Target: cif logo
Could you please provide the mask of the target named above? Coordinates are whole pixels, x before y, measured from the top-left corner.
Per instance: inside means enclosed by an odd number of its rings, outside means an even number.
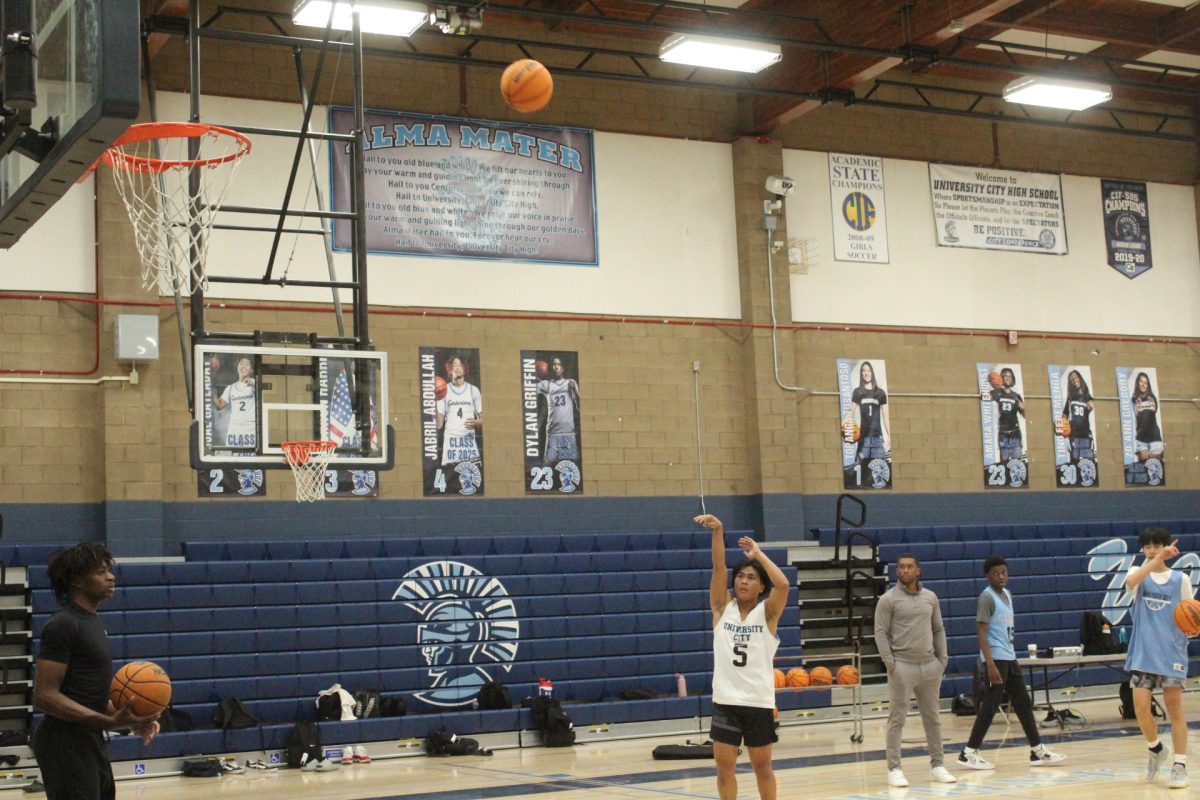
[[[579,468],[572,460],[561,460],[555,466],[555,470],[558,472],[560,481],[560,490],[565,493],[569,493],[573,492],[578,488],[581,478],[581,473]]]
[[[368,495],[375,487],[377,480],[377,476],[375,470],[355,470],[351,472],[352,487],[351,494],[358,496]]]
[[[847,195],[844,200],[842,206],[843,218],[849,227],[857,231],[865,231],[871,228],[876,218],[876,210],[873,202],[870,197],[863,193],[855,191]]]
[[[237,471],[238,489],[238,494],[246,496],[258,493],[263,484],[264,478],[262,469],[242,469]]]
[[[424,564],[406,573],[393,597],[418,614],[417,639],[428,668],[431,688],[414,694],[418,698],[435,706],[456,707],[472,703],[483,685],[510,670],[518,649],[519,625],[514,604],[500,580],[484,575],[473,566],[453,561],[436,561]]]
[[[1127,553],[1127,545],[1123,539],[1112,538],[1092,548],[1086,554],[1092,556],[1087,567],[1090,577],[1097,581],[1110,579],[1101,606],[1101,614],[1113,625],[1120,623],[1125,617],[1133,601],[1133,595],[1125,588],[1125,577],[1136,561],[1137,553]],[[1200,566],[1200,557],[1195,552],[1182,555],[1170,566],[1188,575],[1190,581]]]
[[[468,461],[458,463],[455,467],[455,471],[459,477],[460,488],[459,493],[463,495],[472,495],[477,492],[480,486],[482,478],[482,474],[478,465],[474,462]]]

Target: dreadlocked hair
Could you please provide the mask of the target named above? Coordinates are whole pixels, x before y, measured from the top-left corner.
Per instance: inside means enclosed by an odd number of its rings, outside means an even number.
[[[49,581],[57,599],[62,603],[69,599],[72,585],[76,580],[83,577],[102,566],[111,567],[114,562],[113,557],[104,545],[98,542],[84,542],[68,548],[57,551],[50,560],[47,571]]]

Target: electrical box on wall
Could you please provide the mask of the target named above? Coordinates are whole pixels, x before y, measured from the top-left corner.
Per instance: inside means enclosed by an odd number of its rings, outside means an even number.
[[[159,321],[157,316],[143,315],[117,315],[115,323],[115,356],[117,361],[140,361],[157,360],[159,356]]]

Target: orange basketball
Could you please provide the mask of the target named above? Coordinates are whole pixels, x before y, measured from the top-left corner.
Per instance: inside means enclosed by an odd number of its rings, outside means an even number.
[[[443,399],[447,392],[447,383],[445,379],[440,376],[435,376],[435,398],[439,400]]]
[[[535,366],[536,374],[539,379],[546,379],[549,374],[549,365],[547,361],[540,359],[536,361]]]
[[[786,682],[788,687],[795,688],[800,688],[807,687],[811,681],[808,673],[804,668],[797,667],[789,670],[786,675]]]
[[[774,684],[775,688],[784,688],[786,685],[786,678],[784,672],[779,669],[774,669]]]
[[[1194,637],[1200,634],[1200,601],[1193,599],[1188,599],[1180,602],[1174,610],[1174,620],[1178,628],[1188,637]]]
[[[1071,432],[1071,427],[1070,420],[1065,417],[1057,419],[1056,426],[1058,435],[1064,437],[1069,437]]]
[[[114,706],[119,709],[127,705],[139,716],[147,716],[161,713],[170,702],[172,691],[170,679],[162,668],[153,662],[140,661],[127,664],[118,670],[112,681],[110,689],[110,698]]]
[[[1003,379],[1002,374],[998,371],[994,370],[989,373],[988,378],[989,384],[995,388],[1001,388],[1003,385]]]
[[[549,71],[541,63],[531,59],[523,59],[514,62],[505,69],[501,77],[500,86],[502,97],[507,105],[519,112],[528,113],[540,110],[550,102],[553,94],[553,80]]]
[[[819,666],[812,669],[809,674],[811,686],[829,686],[833,680],[833,676],[829,669],[823,666]]]
[[[837,683],[841,685],[856,685],[859,681],[859,671],[853,666],[848,664],[842,666],[837,670],[836,677]]]

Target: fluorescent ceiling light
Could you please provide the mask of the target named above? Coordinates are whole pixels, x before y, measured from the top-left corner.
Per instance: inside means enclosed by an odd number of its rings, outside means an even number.
[[[332,28],[339,30],[352,30],[352,13],[358,13],[361,32],[409,37],[428,20],[428,9],[424,3],[400,0],[334,0]],[[324,28],[329,20],[331,0],[299,0],[293,13],[293,22],[298,25]]]
[[[744,72],[758,72],[781,59],[781,48],[777,45],[741,40],[691,34],[674,34],[661,45],[659,57],[663,61]]]
[[[1039,77],[1023,77],[1010,82],[1004,89],[1003,96],[1006,101],[1026,105],[1035,105],[1070,110],[1081,110],[1112,99],[1112,94],[1110,85],[1075,80]]]

